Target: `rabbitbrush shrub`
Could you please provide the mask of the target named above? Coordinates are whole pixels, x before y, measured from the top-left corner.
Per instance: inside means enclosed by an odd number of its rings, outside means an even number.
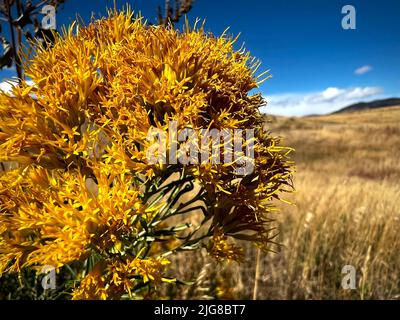
[[[94,21],[87,27],[72,27],[59,37],[51,48],[38,48],[32,59],[26,59],[26,75],[31,80],[13,88],[12,93],[0,93],[0,161],[19,164],[0,174],[0,272],[4,277],[17,273],[21,286],[48,265],[56,270],[58,295],[48,296],[78,299],[109,299],[155,297],[162,283],[183,283],[174,277],[170,257],[181,251],[206,250],[220,262],[231,260],[239,261],[246,255],[239,242],[250,241],[263,250],[268,250],[272,236],[269,214],[273,208],[271,202],[283,189],[291,190],[291,163],[287,157],[290,149],[278,145],[278,140],[262,129],[263,118],[258,109],[264,104],[261,95],[248,93],[259,84],[255,73],[259,64],[245,52],[233,50],[234,40],[225,36],[215,37],[200,28],[191,30],[187,27],[181,32],[169,27],[148,26],[129,11],[120,13],[111,12],[108,18]],[[181,163],[149,162],[147,156],[154,143],[147,135],[154,128],[167,132],[170,120],[176,121],[179,129],[254,129],[254,159],[246,159],[252,161],[253,169],[248,175],[237,175],[235,170],[240,162],[235,160],[216,163]]]

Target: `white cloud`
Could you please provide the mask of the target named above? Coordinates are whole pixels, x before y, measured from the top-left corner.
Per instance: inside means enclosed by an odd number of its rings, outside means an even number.
[[[13,87],[18,84],[18,82],[16,78],[14,78],[1,82],[0,83],[0,90],[1,90],[7,93],[10,93],[12,88]],[[32,85],[33,83],[33,81],[32,80],[28,80],[26,81],[28,85]]]
[[[12,87],[16,84],[16,82],[9,80],[11,81],[8,81],[0,82],[0,90],[7,92],[7,93],[11,91]]]
[[[365,66],[362,66],[356,69],[354,72],[356,75],[362,75],[373,70],[372,66],[368,65],[363,65]]]
[[[319,92],[303,93],[288,93],[265,96],[268,103],[267,107],[263,108],[261,111],[266,113],[273,114],[291,116],[300,116],[312,114],[323,114],[330,113],[346,106],[363,101],[367,101],[382,98],[383,89],[379,87],[363,87],[345,88],[329,87]]]

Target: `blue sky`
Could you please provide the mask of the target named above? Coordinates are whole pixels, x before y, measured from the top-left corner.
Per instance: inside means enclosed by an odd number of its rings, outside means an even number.
[[[400,1],[396,0],[253,0],[244,1],[223,0],[197,0],[188,17],[193,22],[196,17],[206,20],[206,29],[218,35],[228,26],[233,35],[241,34],[238,43],[238,48],[244,43],[246,48],[255,56],[261,60],[263,70],[271,69],[272,79],[268,80],[259,89],[270,104],[264,111],[277,114],[290,115],[300,115],[316,113],[327,113],[352,103],[400,95]],[[57,16],[57,26],[71,22],[78,12],[87,22],[93,12],[102,15],[106,6],[113,7],[113,0],[104,1],[94,0],[68,0]],[[140,11],[151,22],[156,22],[156,8],[158,4],[163,4],[164,0],[133,0],[129,1],[116,0],[119,8],[128,1],[136,11]],[[344,16],[341,12],[343,5],[352,4],[356,10],[356,30],[343,30],[341,23]],[[4,79],[13,75],[12,70],[0,71],[0,78]]]

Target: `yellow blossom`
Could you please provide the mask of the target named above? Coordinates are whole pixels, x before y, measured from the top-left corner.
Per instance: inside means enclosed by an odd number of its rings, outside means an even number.
[[[259,110],[265,103],[260,94],[251,94],[260,82],[255,74],[260,64],[245,51],[234,51],[235,40],[225,35],[216,37],[200,28],[191,30],[187,25],[182,32],[173,28],[148,25],[128,9],[124,12],[109,11],[109,17],[93,21],[86,27],[75,24],[58,37],[51,48],[39,47],[32,57],[25,57],[26,75],[34,84],[24,81],[10,93],[0,92],[0,162],[14,163],[12,169],[0,173],[0,274],[51,265],[61,272],[69,269],[78,285],[67,288],[74,299],[115,299],[127,296],[134,298],[141,289],[143,296],[152,296],[154,288],[176,280],[166,276],[167,256],[182,250],[198,250],[209,240],[208,251],[218,260],[241,260],[244,253],[229,238],[248,240],[258,245],[268,242],[271,200],[279,198],[279,192],[291,190],[292,164],[287,156],[292,149],[279,146],[279,141],[263,129],[264,120]],[[155,145],[147,138],[151,129],[158,129],[170,136],[169,121],[176,121],[177,129],[210,130],[254,129],[254,159],[250,159],[255,168],[251,174],[239,177],[235,172],[237,161],[183,165],[178,163],[148,162],[147,152]],[[202,218],[187,219],[188,214],[201,210]],[[197,232],[209,223],[206,231],[200,237]],[[169,150],[174,140],[168,138],[165,146]]]

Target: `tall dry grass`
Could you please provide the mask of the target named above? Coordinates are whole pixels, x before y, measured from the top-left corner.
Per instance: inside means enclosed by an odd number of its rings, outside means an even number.
[[[175,262],[182,278],[193,279],[195,283],[190,290],[180,290],[168,293],[172,297],[195,298],[201,296],[211,298],[235,298],[252,299],[257,286],[256,299],[400,299],[400,124],[400,107],[353,113],[317,117],[295,118],[269,117],[266,125],[271,131],[286,137],[285,144],[296,147],[297,172],[295,176],[296,193],[289,198],[297,205],[283,205],[275,216],[280,232],[278,240],[283,246],[274,248],[280,252],[261,256],[257,264],[257,249],[247,247],[247,260],[240,265],[233,264],[226,266],[217,265],[204,255],[198,255],[196,259],[188,260],[184,255]],[[344,275],[340,272],[345,265],[353,265],[356,270],[356,290],[344,290],[340,284]],[[260,272],[255,287],[256,269]],[[207,264],[207,271],[202,269]]]

